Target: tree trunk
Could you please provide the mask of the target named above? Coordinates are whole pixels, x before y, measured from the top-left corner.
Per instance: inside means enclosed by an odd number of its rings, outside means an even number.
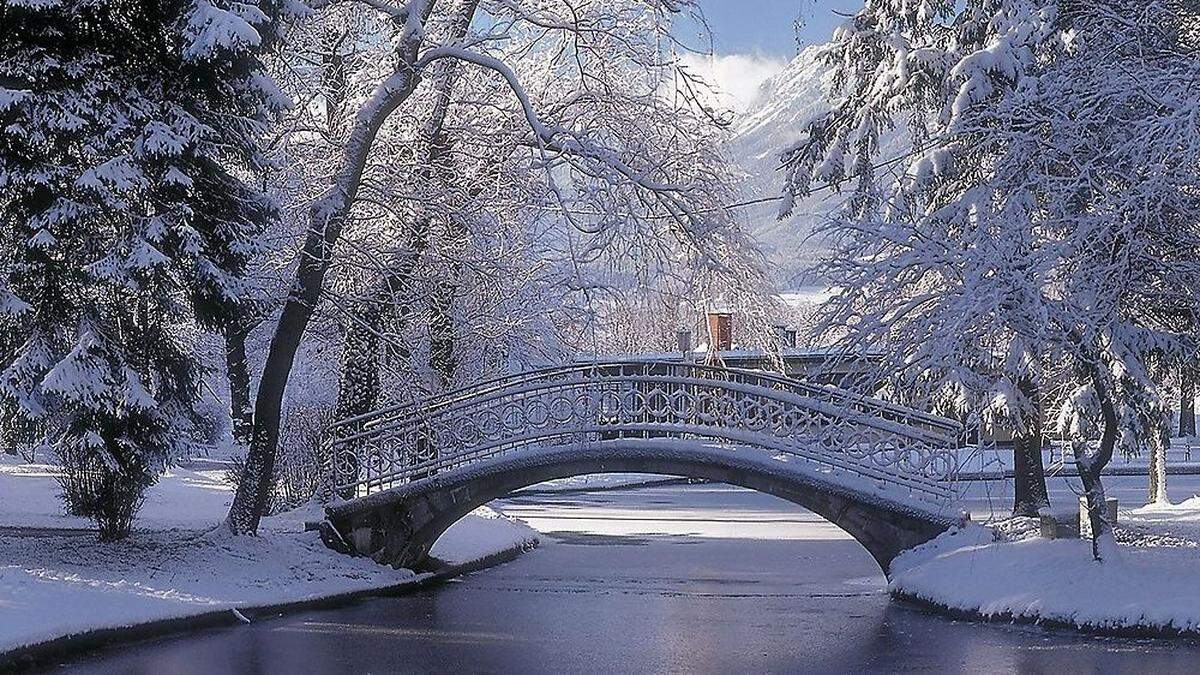
[[[458,365],[455,356],[455,328],[451,310],[455,287],[453,282],[442,279],[435,281],[430,300],[430,318],[428,327],[430,343],[429,364],[437,376],[439,385],[442,391],[448,390]],[[432,462],[438,460],[439,448],[434,442],[431,434],[426,431],[418,442],[417,462]],[[434,474],[433,469],[416,474],[419,479]]]
[[[369,412],[377,407],[380,390],[380,334],[382,330],[383,305],[368,299],[361,304],[344,331],[342,367],[334,419],[343,420]],[[334,485],[354,483],[358,475],[360,442],[353,442],[339,447],[337,455],[331,459]],[[339,498],[350,499],[355,495],[352,487],[338,492]],[[361,429],[359,425],[352,425],[344,429],[346,433],[353,433]]]
[[[1149,452],[1149,476],[1148,503],[1165,503],[1169,502],[1167,491],[1166,452],[1168,439],[1162,439],[1158,442],[1152,443]]]
[[[1118,562],[1119,552],[1108,515],[1105,493],[1100,474],[1111,460],[1114,452],[1118,428],[1115,405],[1104,382],[1092,366],[1092,378],[1100,404],[1103,427],[1099,448],[1096,454],[1089,454],[1085,443],[1080,441],[1074,443],[1075,463],[1084,489],[1092,537],[1092,551],[1094,559],[1099,562]]]
[[[1049,503],[1042,452],[1043,440],[1040,392],[1035,384],[1029,379],[1023,379],[1018,384],[1021,390],[1032,402],[1033,411],[1017,433],[1014,439],[1014,495],[1013,516],[1036,517],[1041,509],[1048,507]]]
[[[1196,437],[1196,420],[1194,404],[1197,374],[1195,367],[1190,363],[1181,367],[1180,404],[1180,413],[1178,430],[1180,437]]]
[[[225,343],[226,371],[230,392],[230,414],[234,441],[245,444],[250,442],[253,432],[253,414],[250,402],[250,376],[248,368],[245,343],[250,331],[249,327],[240,324],[226,328],[223,333]]]
[[[456,287],[451,281],[439,280],[435,284],[431,299],[431,314],[429,330],[430,338],[430,364],[438,376],[440,385],[443,390],[448,389],[458,366],[455,355],[455,328],[452,312],[452,304]]]
[[[1100,473],[1105,463],[1096,463],[1090,467],[1085,463],[1081,464],[1077,457],[1077,466],[1084,489],[1092,537],[1091,536],[1093,558],[1098,562],[1115,561],[1119,554],[1113,531],[1112,525],[1108,520],[1106,497]],[[1077,448],[1076,452],[1087,456],[1086,448]]]
[[[236,534],[254,534],[268,505],[278,442],[281,407],[287,384],[297,351],[323,290],[324,279],[332,260],[333,250],[360,187],[362,175],[374,140],[383,123],[414,92],[420,77],[414,69],[421,37],[414,33],[400,49],[400,63],[359,112],[344,149],[341,165],[334,184],[310,209],[308,230],[290,295],[283,308],[270,344],[255,403],[254,428],[246,463],[225,524]],[[427,12],[433,7],[433,2],[426,4]]]
[[[429,360],[443,390],[449,387],[457,367],[455,356],[455,328],[452,312],[452,307],[457,285],[455,280],[457,270],[446,270],[443,276],[432,280],[432,289],[430,293],[430,316],[428,329],[430,344]],[[452,61],[448,62],[439,71],[438,97],[431,117],[426,126],[425,136],[429,140],[426,168],[428,179],[447,186],[454,184],[457,180],[451,155],[452,143],[445,127],[445,118],[451,98],[451,93],[457,71]],[[449,231],[457,236],[467,236],[459,218],[452,215],[448,220]]]

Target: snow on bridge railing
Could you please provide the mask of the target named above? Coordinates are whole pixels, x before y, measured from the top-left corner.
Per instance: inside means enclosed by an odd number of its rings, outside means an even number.
[[[743,381],[760,383],[764,387],[794,392],[914,427],[923,428],[956,441],[962,433],[962,426],[953,420],[839,388],[832,385],[815,384],[760,371],[673,362],[635,361],[620,361],[567,365],[506,375],[465,388],[425,398],[415,403],[398,404],[339,421],[334,426],[357,424],[378,426],[398,418],[429,411],[464,400],[476,399],[491,392],[509,389],[525,383],[538,382],[580,374],[587,378],[626,377],[631,373],[648,371],[668,375],[687,373],[706,378],[721,379],[733,376]]]
[[[516,451],[545,446],[600,443],[617,438],[660,438],[697,439],[758,448],[783,461],[803,461],[833,471],[908,489],[913,496],[942,503],[951,500],[963,430],[951,420],[827,386],[814,385],[765,373],[683,363],[638,361],[564,366],[503,377],[406,405],[390,407],[334,423],[329,433],[334,489],[345,498],[361,496]]]

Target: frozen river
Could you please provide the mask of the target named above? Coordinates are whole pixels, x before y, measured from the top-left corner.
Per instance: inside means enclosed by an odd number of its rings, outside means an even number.
[[[854,673],[861,672],[1082,673],[1111,672],[1196,673],[1200,644],[1103,639],[1037,629],[950,621],[889,601],[880,569],[858,544],[818,517],[769,496],[719,485],[690,485],[590,493],[524,495],[496,503],[501,510],[520,517],[544,533],[542,547],[511,563],[409,596],[368,601],[339,610],[301,614],[234,629],[217,630],[115,650],[70,665],[73,671],[91,673],[511,672],[515,673],[766,672]],[[1145,479],[1109,479],[1114,490],[1138,497]],[[1053,488],[1059,504],[1072,499],[1064,484]],[[999,491],[991,496],[1001,508],[1007,497]],[[982,494],[974,508],[988,503]]]

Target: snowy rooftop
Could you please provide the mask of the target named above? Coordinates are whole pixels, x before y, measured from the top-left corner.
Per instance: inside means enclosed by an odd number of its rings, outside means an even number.
[[[840,348],[830,347],[817,347],[813,348],[783,348],[780,355],[786,360],[813,361],[825,361],[837,359],[855,360],[864,357],[870,360],[880,359],[885,353],[881,350],[870,349],[864,354],[848,354]],[[664,352],[613,353],[605,354],[586,354],[577,356],[575,361],[584,363],[620,359],[627,359],[639,361],[683,361],[686,355],[679,351]],[[770,357],[774,354],[763,349],[737,347],[717,353],[723,361],[756,360]],[[702,343],[691,351],[687,358],[693,358],[697,354],[708,354],[707,345]]]
[[[780,298],[788,307],[801,307],[822,304],[828,301],[840,292],[837,288],[826,286],[805,286],[779,293]]]

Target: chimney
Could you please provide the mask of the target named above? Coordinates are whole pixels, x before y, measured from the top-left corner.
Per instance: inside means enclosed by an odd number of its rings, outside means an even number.
[[[724,311],[709,311],[707,315],[710,344],[710,352],[730,351],[732,347],[732,314]]]

